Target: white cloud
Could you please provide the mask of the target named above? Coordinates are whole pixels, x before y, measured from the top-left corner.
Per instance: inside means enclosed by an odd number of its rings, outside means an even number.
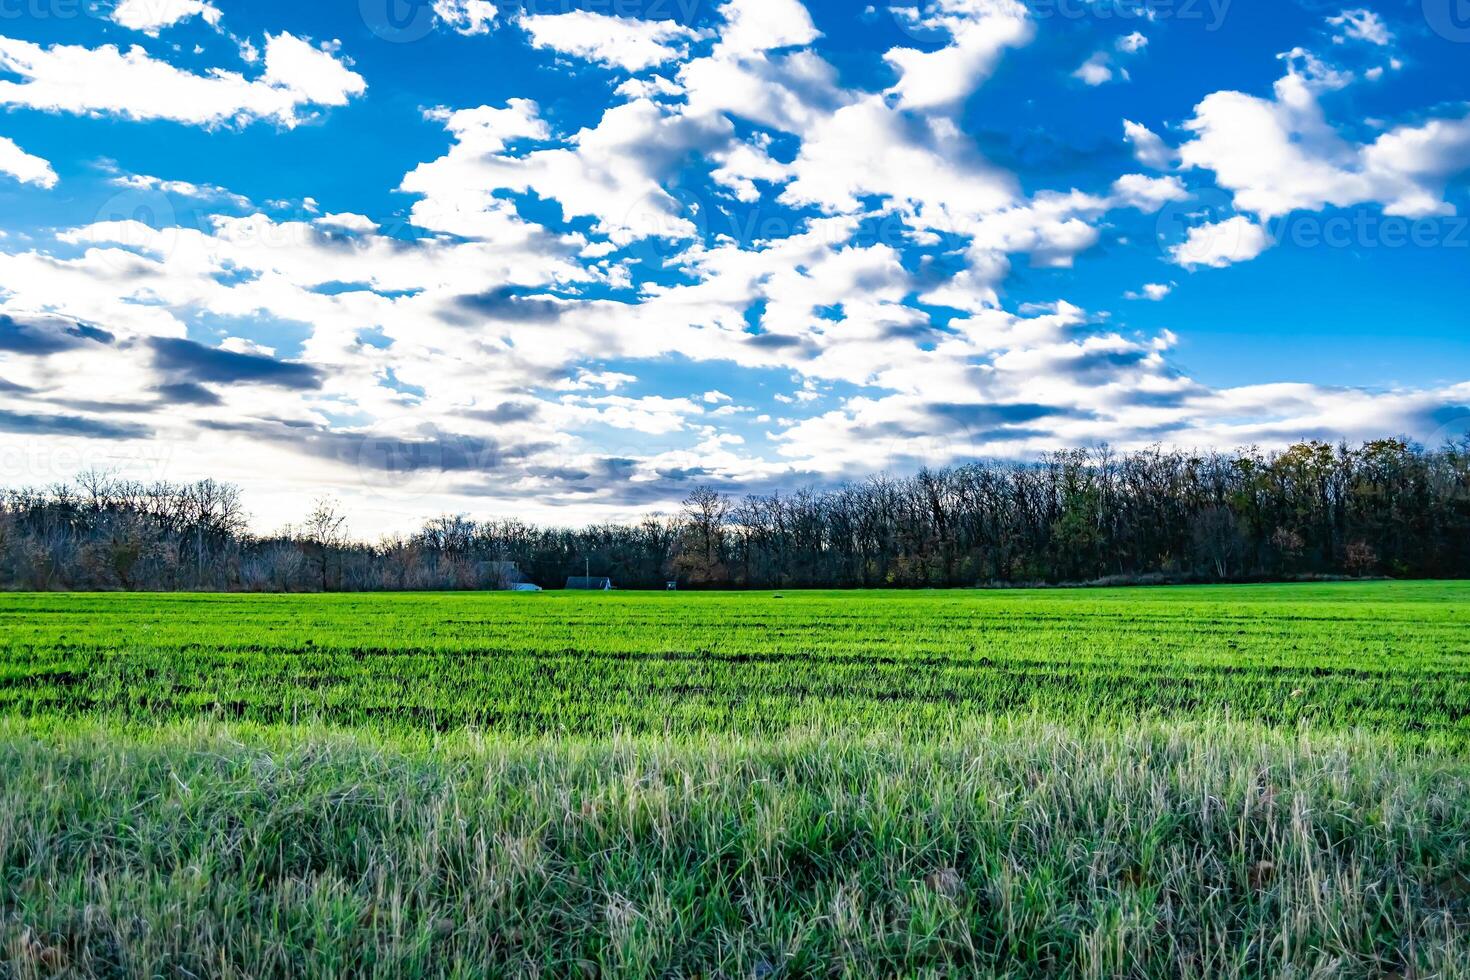
[[[288,128],[301,123],[303,106],[341,106],[366,90],[366,82],[330,52],[287,33],[267,37],[264,74],[254,80],[219,68],[207,75],[193,74],[151,57],[139,46],[124,52],[111,45],[94,49],[60,44],[47,48],[17,39],[0,37],[0,71],[19,76],[20,81],[0,80],[0,104],[87,115],[116,115],[137,120],[159,119],[208,126],[268,119]]]
[[[1223,221],[1203,224],[1190,229],[1186,241],[1170,249],[1171,260],[1187,269],[1199,266],[1218,268],[1254,259],[1272,243],[1264,228],[1243,216],[1235,216]]]
[[[736,57],[810,44],[820,36],[805,6],[798,0],[726,0],[719,10],[725,27],[720,31],[719,56]]]
[[[1073,77],[1078,79],[1088,86],[1096,87],[1105,84],[1113,78],[1113,73],[1110,57],[1104,52],[1097,52],[1072,73]]]
[[[1386,46],[1393,42],[1393,36],[1382,19],[1376,12],[1365,9],[1343,10],[1340,15],[1328,18],[1327,23],[1335,27],[1341,28],[1343,33],[1334,37],[1334,42],[1341,43],[1347,39],[1360,40],[1376,46]]]
[[[1136,31],[1116,38],[1111,50],[1100,50],[1091,55],[1081,66],[1072,73],[1073,77],[1092,87],[1100,86],[1118,77],[1125,81],[1130,81],[1130,75],[1127,69],[1117,64],[1114,54],[1124,57],[1136,56],[1147,47],[1149,39],[1141,33]]]
[[[1267,220],[1297,210],[1320,210],[1327,206],[1345,207],[1372,202],[1380,203],[1387,214],[1414,217],[1453,214],[1455,209],[1443,199],[1448,179],[1470,167],[1470,115],[1457,119],[1435,119],[1421,125],[1393,128],[1366,146],[1345,140],[1327,121],[1318,100],[1318,92],[1343,85],[1342,76],[1309,57],[1290,60],[1288,74],[1276,83],[1273,100],[1231,91],[1216,92],[1205,98],[1185,126],[1195,137],[1179,149],[1183,167],[1212,170],[1218,185],[1233,192],[1235,207]]]
[[[487,0],[433,0],[433,10],[438,20],[459,34],[470,36],[487,34],[492,28],[498,15],[498,8]]]
[[[703,407],[685,397],[671,398],[658,396],[632,397],[609,395],[570,401],[581,421],[599,423],[620,429],[626,429],[652,435],[659,435],[682,431],[687,427],[687,417],[704,413]]]
[[[111,19],[121,26],[156,37],[162,29],[197,16],[205,20],[210,26],[218,27],[223,12],[206,0],[121,0],[111,13]]]
[[[1139,290],[1125,293],[1125,299],[1136,300],[1161,301],[1169,295],[1174,288],[1173,284],[1153,283],[1147,283]]]
[[[694,152],[711,152],[728,143],[733,128],[726,118],[714,116],[697,117],[641,99],[608,109],[597,125],[559,141],[563,145],[515,156],[502,153],[508,133],[549,137],[534,104],[520,99],[502,111],[488,107],[449,114],[444,121],[458,141],[442,159],[421,165],[406,176],[401,189],[427,198],[414,207],[415,221],[444,232],[475,227],[488,217],[498,221],[515,213],[507,201],[494,196],[495,191],[531,192],[560,203],[566,215],[596,217],[598,233],[621,245],[645,238],[691,239],[698,232],[692,215],[662,185]]]
[[[140,191],[155,191],[171,196],[206,202],[222,202],[239,209],[251,208],[251,202],[246,198],[215,185],[200,185],[185,181],[161,179],[150,175],[120,174],[109,181],[113,186]]]
[[[1177,152],[1165,144],[1161,138],[1144,125],[1124,119],[1125,140],[1132,145],[1135,157],[1139,163],[1156,170],[1164,170],[1171,169],[1177,160]]]
[[[1139,52],[1148,45],[1148,38],[1141,33],[1135,31],[1118,39],[1115,45],[1118,51],[1130,54]]]
[[[791,205],[815,205],[830,213],[849,213],[864,210],[863,197],[883,197],[923,227],[961,229],[976,216],[1000,210],[1014,203],[1017,191],[1015,178],[982,158],[971,141],[946,121],[915,121],[888,105],[881,96],[869,96],[814,122],[793,165],[796,177],[784,191],[780,200]]]
[[[1141,174],[1127,174],[1114,181],[1112,207],[1130,207],[1148,213],[1154,213],[1168,203],[1186,200],[1190,197],[1181,180],[1175,176],[1153,177]]]
[[[688,43],[698,36],[693,30],[672,22],[621,17],[586,11],[573,11],[568,13],[524,16],[519,24],[530,35],[533,45],[636,72],[686,56]]]
[[[0,136],[0,174],[7,174],[22,183],[32,184],[47,189],[54,188],[59,179],[50,163],[44,159],[26,152],[8,138]]]
[[[768,152],[768,142],[740,142],[728,149],[711,155],[720,165],[709,175],[716,184],[731,191],[738,200],[745,202],[759,201],[760,193],[756,183],[777,184],[788,180],[793,174],[792,168],[773,159]]]
[[[1025,46],[1035,33],[1025,6],[1017,0],[930,0],[921,9],[895,8],[895,13],[910,18],[917,29],[949,34],[950,44],[933,52],[903,47],[891,49],[883,57],[901,76],[891,90],[903,108],[919,110],[944,109],[958,104],[992,73],[1006,48]]]

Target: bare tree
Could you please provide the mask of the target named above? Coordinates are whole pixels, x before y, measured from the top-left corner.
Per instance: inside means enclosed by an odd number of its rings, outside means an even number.
[[[347,519],[340,509],[340,504],[332,498],[324,497],[318,500],[315,506],[305,519],[298,532],[298,539],[308,560],[319,578],[321,591],[325,592],[330,590],[331,571],[337,554],[347,543]]]

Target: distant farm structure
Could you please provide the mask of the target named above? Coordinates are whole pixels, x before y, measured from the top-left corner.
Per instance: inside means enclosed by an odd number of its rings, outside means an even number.
[[[611,578],[591,576],[574,576],[568,578],[565,586],[566,590],[585,591],[613,591],[613,583]]]

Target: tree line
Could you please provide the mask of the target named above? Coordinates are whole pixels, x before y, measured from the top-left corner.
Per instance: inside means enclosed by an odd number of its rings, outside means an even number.
[[[477,521],[458,514],[431,518],[416,533],[367,542],[352,540],[340,507],[324,499],[298,524],[271,535],[251,534],[239,488],[215,481],[139,483],[92,472],[64,485],[6,490],[0,498],[0,588],[38,590],[338,591],[498,589],[520,580],[557,588],[570,575],[607,575],[621,588],[785,588],[942,587],[1002,584],[1235,581],[1324,576],[1470,578],[1470,443],[1470,438],[1432,450],[1394,438],[1353,446],[1308,442],[1284,450],[1189,453],[1158,448],[1126,453],[1103,449],[1056,452],[1037,462],[978,462],[901,477],[882,475],[832,488],[733,496],[705,486],[692,491],[679,513],[578,528],[540,527],[511,518]]]

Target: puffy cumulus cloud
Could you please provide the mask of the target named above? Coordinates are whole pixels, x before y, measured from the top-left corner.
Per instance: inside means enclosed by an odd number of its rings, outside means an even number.
[[[1179,149],[1181,166],[1212,171],[1219,186],[1233,192],[1235,207],[1265,220],[1295,211],[1378,203],[1390,215],[1417,217],[1455,214],[1453,206],[1443,199],[1449,178],[1470,168],[1470,115],[1392,128],[1367,145],[1344,139],[1327,121],[1318,96],[1346,83],[1341,75],[1301,51],[1288,57],[1288,73],[1274,85],[1274,98],[1267,99],[1232,91],[1214,92],[1199,103],[1185,127],[1194,137]]]
[[[1185,200],[1189,195],[1178,178],[1129,174],[1115,181],[1108,195],[1041,191],[1029,201],[978,216],[958,228],[968,236],[967,269],[948,283],[924,295],[925,302],[970,310],[999,305],[998,287],[1010,270],[1010,254],[1028,254],[1034,267],[1070,268],[1077,255],[1094,246],[1100,238],[1096,223],[1108,211],[1126,208],[1152,214],[1168,203]]]
[[[432,9],[438,21],[457,33],[467,36],[487,34],[494,27],[499,12],[497,6],[487,0],[434,0]]]
[[[917,8],[895,7],[895,13],[909,21],[910,27],[929,33],[947,34],[949,43],[935,52],[904,47],[891,49],[883,56],[900,77],[890,90],[903,108],[919,110],[945,109],[957,105],[973,92],[993,72],[1005,49],[1027,45],[1035,33],[1026,7],[1017,0],[929,0]]]
[[[538,122],[536,104],[522,101],[500,109],[486,107],[449,114],[444,121],[458,141],[443,158],[420,166],[406,177],[401,189],[426,197],[414,210],[415,221],[437,230],[452,231],[508,221],[514,209],[495,192],[531,193],[560,204],[566,217],[593,217],[597,232],[621,246],[648,237],[691,239],[698,229],[663,185],[692,155],[712,152],[728,143],[734,128],[722,115],[695,115],[642,98],[608,109],[597,125],[556,141],[559,145],[518,154],[502,152],[511,137],[547,138],[550,133]]]
[[[1188,268],[1199,267],[1222,268],[1232,264],[1250,261],[1258,256],[1270,246],[1271,240],[1265,229],[1245,216],[1238,215],[1221,221],[1202,224],[1189,229],[1185,241],[1171,247],[1169,255],[1174,263]]]
[[[710,155],[719,165],[709,174],[715,184],[727,190],[740,201],[753,202],[759,199],[761,194],[757,184],[775,185],[787,182],[794,172],[791,167],[776,160],[769,153],[769,138],[758,137],[753,141],[737,143]]]
[[[1094,87],[1102,85],[1112,80],[1114,75],[1110,56],[1105,52],[1098,52],[1089,57],[1081,66],[1072,73],[1073,77],[1087,85]]]
[[[1162,301],[1174,290],[1174,284],[1149,283],[1142,286],[1140,290],[1125,292],[1125,298],[1132,300],[1146,300],[1155,302]]]
[[[8,138],[0,137],[0,174],[5,174],[22,183],[30,184],[46,189],[54,188],[58,181],[58,177],[49,161],[24,151],[14,142]]]
[[[956,227],[972,217],[1005,208],[1015,201],[1019,187],[1013,175],[985,161],[970,139],[944,119],[917,117],[892,108],[881,96],[873,95],[858,100],[811,124],[792,168],[795,178],[782,192],[782,202],[796,206],[811,205],[830,213],[861,211],[867,198],[878,197],[912,217],[921,226]]]
[[[621,17],[583,10],[557,14],[528,15],[521,18],[519,24],[530,36],[532,45],[634,72],[638,72],[686,56],[688,44],[698,36],[692,29],[672,22]]]
[[[820,36],[806,7],[798,0],[725,0],[720,9],[723,26],[719,33],[719,57],[728,57],[761,54],[768,51],[809,45]]]
[[[1124,120],[1125,141],[1132,146],[1135,159],[1141,164],[1152,169],[1159,170],[1172,169],[1179,155],[1148,127],[1130,120]]]
[[[1181,180],[1174,176],[1152,177],[1141,174],[1125,174],[1114,182],[1109,203],[1111,207],[1130,207],[1146,213],[1154,213],[1168,203],[1188,200],[1189,194]]]
[[[121,0],[111,12],[109,17],[118,25],[156,37],[161,30],[198,16],[211,26],[217,27],[223,17],[220,9],[205,0]]]
[[[291,34],[267,35],[263,73],[252,79],[220,68],[202,76],[178,68],[135,46],[125,51],[110,45],[94,48],[72,45],[43,46],[19,39],[0,37],[0,70],[20,80],[0,80],[0,104],[48,111],[90,115],[114,115],[136,120],[163,120],[205,126],[268,120],[289,128],[302,122],[304,108],[340,106],[367,90],[363,78],[344,64],[330,46],[321,48]]]

